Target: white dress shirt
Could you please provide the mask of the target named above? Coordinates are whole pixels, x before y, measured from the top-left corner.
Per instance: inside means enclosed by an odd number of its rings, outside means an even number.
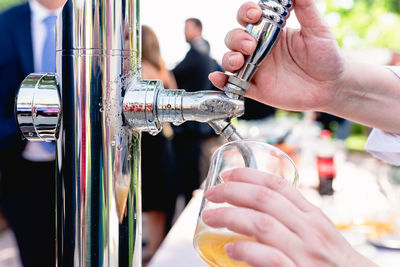
[[[368,138],[365,149],[369,152],[376,157],[388,163],[396,166],[400,166],[400,135],[391,134],[383,131],[379,129],[373,129],[371,133]],[[392,66],[387,68],[391,69],[400,79],[400,66]]]
[[[54,10],[50,10],[43,6],[35,0],[30,0],[29,2],[31,13],[31,28],[32,42],[33,52],[34,72],[41,72],[42,53],[43,47],[45,41],[46,35],[46,27],[42,20],[51,15],[55,15],[57,16],[62,12],[62,8]]]
[[[46,36],[46,27],[42,20],[51,15],[55,15],[58,16],[62,12],[62,7],[58,9],[54,10],[50,10],[43,6],[35,0],[30,0],[29,4],[31,12],[31,28],[32,44],[33,52],[34,72],[41,72],[42,56],[42,52]],[[42,161],[50,161],[55,159],[55,154],[47,151],[37,142],[28,142],[22,154],[23,157],[28,160],[37,162]]]

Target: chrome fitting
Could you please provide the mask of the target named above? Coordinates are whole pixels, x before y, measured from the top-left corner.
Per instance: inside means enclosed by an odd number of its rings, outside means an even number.
[[[243,115],[244,111],[244,104],[242,100],[229,98],[224,92],[216,91],[209,91],[189,92],[179,89],[164,89],[161,81],[148,81],[133,82],[125,93],[123,104],[123,112],[126,122],[135,130],[148,132],[152,134],[156,134],[161,131],[163,123],[168,122],[178,125],[187,121],[208,122],[218,120],[228,119]]]
[[[48,142],[57,140],[61,117],[61,106],[58,81],[55,74],[45,73],[32,73],[25,78],[22,83],[16,97],[16,102],[15,109],[17,121],[22,134],[28,141],[44,141]]]

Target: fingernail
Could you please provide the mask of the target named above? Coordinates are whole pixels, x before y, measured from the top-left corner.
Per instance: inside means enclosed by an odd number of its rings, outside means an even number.
[[[230,258],[233,258],[233,252],[234,254],[233,249],[234,251],[233,245],[234,247],[233,243],[229,243],[225,245],[225,251]]]
[[[253,42],[248,40],[244,40],[246,41],[243,41],[241,45],[242,45],[242,48],[243,52],[247,53],[248,54],[252,53],[253,46]]]
[[[223,180],[226,181],[229,179],[233,171],[234,170],[225,170],[227,171],[223,171],[220,175]]]
[[[258,10],[253,8],[249,10],[248,9],[247,15],[248,19],[253,20],[257,19],[258,17]]]
[[[214,189],[214,187],[210,187],[212,188],[207,189],[204,194],[206,198],[210,197],[213,193]]]
[[[210,220],[212,217],[212,210],[207,210],[203,212],[202,218],[205,224],[206,222],[206,224],[211,221]]]
[[[228,62],[232,67],[236,67],[237,63],[240,59],[238,55],[231,55],[228,60]]]

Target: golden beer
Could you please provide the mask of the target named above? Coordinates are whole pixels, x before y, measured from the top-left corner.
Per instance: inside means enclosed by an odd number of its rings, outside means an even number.
[[[195,246],[199,253],[202,259],[208,264],[213,267],[250,267],[245,263],[232,260],[226,253],[224,248],[226,244],[239,241],[254,241],[256,239],[245,236],[236,234],[231,232],[227,233],[215,231],[211,231],[209,229],[199,232],[195,237]]]

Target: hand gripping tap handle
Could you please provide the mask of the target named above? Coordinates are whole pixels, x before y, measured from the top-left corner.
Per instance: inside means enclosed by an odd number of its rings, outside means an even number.
[[[238,72],[230,76],[224,88],[224,91],[228,97],[235,99],[240,99],[244,96],[246,91],[250,86],[250,82],[257,70],[259,66],[267,56],[279,38],[282,30],[285,25],[290,12],[293,8],[292,0],[260,0],[258,4],[261,8],[263,13],[260,21],[256,24],[249,24],[246,29],[247,32],[254,37],[257,43],[256,49],[252,55],[248,56],[244,65]],[[233,126],[228,122],[221,120],[209,122],[210,126],[219,134],[223,136],[229,141],[238,140],[242,139]]]
[[[279,39],[281,33],[291,10],[294,8],[291,0],[260,0],[258,4],[261,8],[263,13],[260,21],[256,24],[249,24],[246,29],[249,34],[254,37],[257,43],[256,49],[252,55],[248,56],[244,65],[238,72],[230,76],[224,90],[230,97],[236,98],[244,95],[246,91],[250,86],[250,82],[257,70],[259,66],[268,55],[273,47]]]

